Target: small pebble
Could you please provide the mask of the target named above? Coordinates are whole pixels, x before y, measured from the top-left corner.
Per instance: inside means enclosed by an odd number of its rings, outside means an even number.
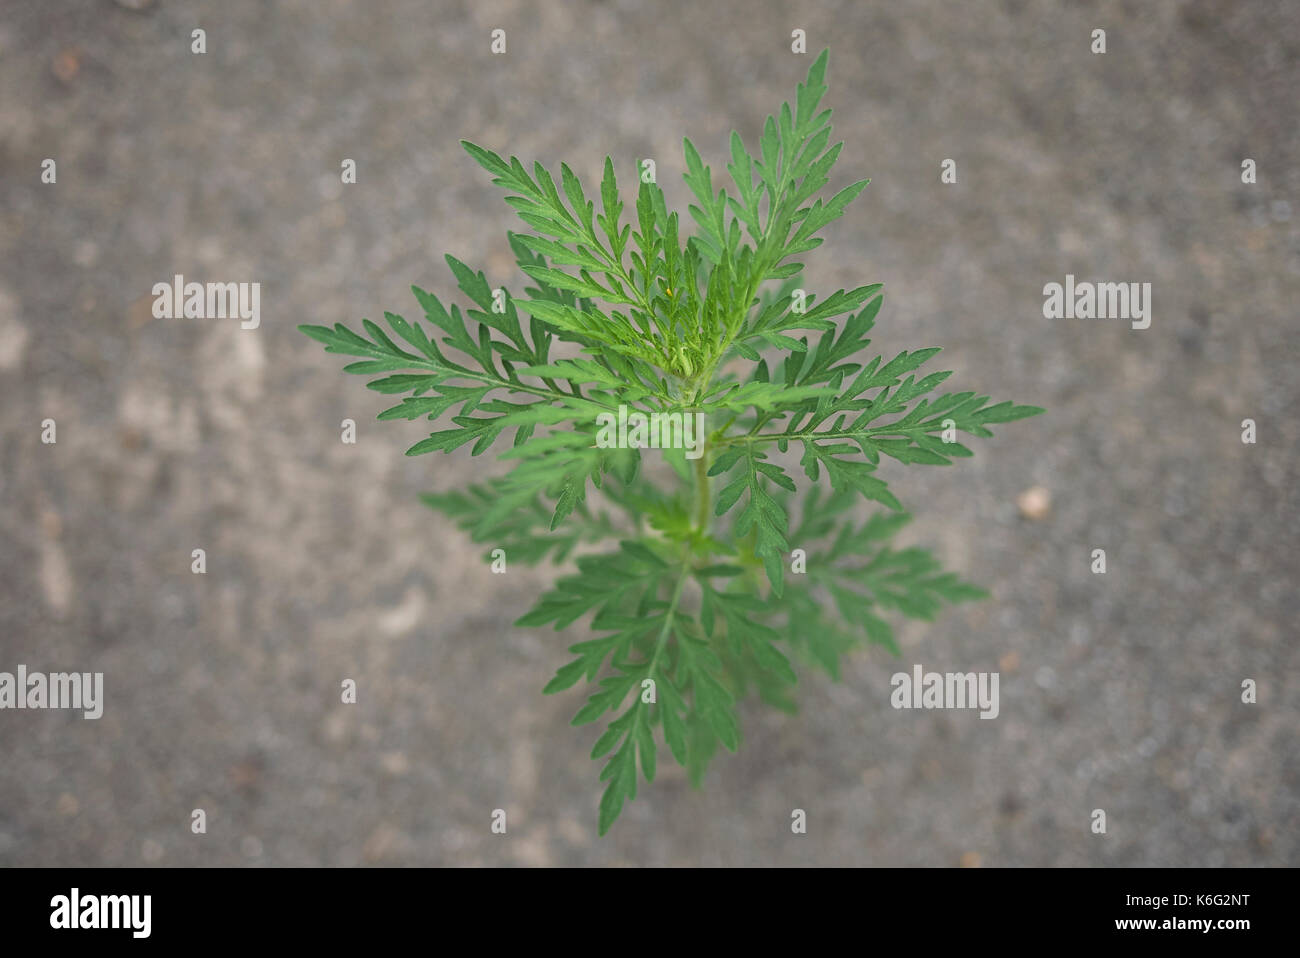
[[[66,85],[72,83],[79,73],[81,58],[81,51],[73,46],[62,50],[54,58],[52,65],[53,72],[57,79]]]
[[[1042,520],[1050,513],[1051,499],[1049,491],[1044,486],[1033,486],[1020,494],[1015,501],[1023,517],[1033,520]]]

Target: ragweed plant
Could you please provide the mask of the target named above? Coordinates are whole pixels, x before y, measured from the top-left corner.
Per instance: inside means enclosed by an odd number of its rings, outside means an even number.
[[[837,679],[841,655],[866,641],[898,652],[886,614],[932,619],[943,604],[984,596],[919,548],[891,548],[891,537],[910,519],[878,470],[883,456],[908,464],[941,465],[972,454],[956,436],[990,437],[990,427],[1043,411],[968,392],[938,392],[949,372],[918,372],[940,349],[904,351],[890,359],[862,355],[882,301],[878,283],[815,298],[798,287],[802,256],[822,244],[818,234],[868,185],[865,179],[820,199],[843,144],[831,145],[830,109],[821,109],[828,54],[822,52],[790,104],[765,121],[756,155],[732,132],[728,189],[715,189],[713,174],[689,140],[684,143],[692,236],[651,176],[642,175],[627,223],[612,160],[606,158],[597,203],[565,164],[557,181],[545,170],[464,142],[532,232],[508,236],[520,268],[532,283],[518,299],[451,255],[447,261],[468,304],[465,311],[415,287],[428,326],[386,312],[390,332],[365,319],[360,334],[340,325],[299,327],[331,352],[360,357],[345,372],[380,375],[369,388],[404,397],[379,419],[437,419],[454,410],[449,426],[412,446],[408,456],[471,446],[477,456],[510,433],[506,476],[423,497],[480,542],[515,562],[564,561],[577,549],[576,572],[561,578],[516,625],[565,629],[590,614],[589,632],[542,691],[557,694],[584,680],[593,690],[572,721],[580,726],[612,716],[590,754],[604,763],[598,829],[605,834],[643,778],[655,778],[660,739],[697,785],[718,744],[734,752],[742,739],[736,704],[751,691],[778,708],[792,710],[796,662],[815,663]],[[675,446],[691,422],[704,424],[691,448],[665,448],[662,454],[680,481],[668,488],[641,471],[643,448]],[[859,496],[884,508],[860,524],[849,513]],[[660,442],[646,442],[646,420],[658,430]]]

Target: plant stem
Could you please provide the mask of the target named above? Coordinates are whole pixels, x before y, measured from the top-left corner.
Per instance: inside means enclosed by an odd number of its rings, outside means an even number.
[[[701,451],[700,457],[695,460],[694,470],[696,489],[696,529],[701,534],[707,534],[710,521],[710,499],[708,471],[708,456],[709,446],[707,441]]]
[[[688,547],[683,553],[682,566],[680,574],[674,587],[669,607],[665,616],[664,624],[658,636],[652,656],[648,663],[646,677],[653,678],[660,657],[665,647],[682,594],[684,585],[691,572],[690,551]]]

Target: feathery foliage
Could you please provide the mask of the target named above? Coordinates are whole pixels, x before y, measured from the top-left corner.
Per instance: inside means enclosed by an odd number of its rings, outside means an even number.
[[[556,694],[583,682],[590,691],[572,724],[606,723],[591,752],[603,765],[598,831],[604,835],[643,779],[654,780],[661,742],[697,785],[718,745],[734,752],[742,739],[737,704],[751,690],[776,708],[792,709],[797,663],[814,663],[838,679],[841,657],[864,642],[897,651],[888,615],[932,619],[944,604],[978,598],[985,593],[942,570],[928,551],[888,544],[909,517],[879,470],[883,456],[910,465],[945,465],[972,454],[955,436],[990,437],[991,427],[1043,412],[969,392],[939,392],[950,372],[920,372],[938,347],[864,358],[882,299],[878,283],[814,298],[797,288],[802,260],[869,181],[821,196],[843,144],[831,144],[830,110],[822,108],[828,55],[821,53],[791,103],[765,122],[756,153],[732,132],[727,186],[720,185],[689,139],[684,145],[691,226],[668,209],[661,188],[641,175],[633,206],[625,208],[611,158],[592,197],[566,164],[558,176],[467,142],[465,148],[503,190],[529,232],[508,235],[526,285],[518,299],[451,255],[446,260],[467,303],[464,309],[414,287],[424,322],[385,312],[388,329],[364,319],[359,333],[340,325],[299,327],[331,352],[355,358],[344,371],[375,376],[368,387],[401,399],[378,418],[442,420],[447,424],[407,450],[409,456],[470,446],[475,457],[496,445],[513,467],[505,476],[424,498],[485,546],[527,563],[576,557],[576,572],[560,579],[517,624],[565,629],[586,618],[588,631],[543,691]],[[680,487],[663,489],[640,471],[643,450],[601,443],[597,424],[621,408],[647,414],[703,414],[706,427],[699,458],[664,449]],[[806,570],[787,576],[792,548],[806,552]],[[878,509],[858,525],[850,511],[863,498]],[[799,523],[791,526],[790,509],[800,498]]]

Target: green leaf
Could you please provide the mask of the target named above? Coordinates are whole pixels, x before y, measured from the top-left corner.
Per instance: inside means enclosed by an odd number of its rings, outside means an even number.
[[[742,538],[753,532],[755,537],[753,552],[762,562],[774,592],[779,596],[784,584],[783,555],[790,549],[785,537],[788,520],[784,507],[765,489],[768,483],[773,482],[787,489],[793,489],[793,483],[778,466],[765,462],[766,454],[748,445],[722,455],[713,467],[710,473],[718,474],[730,468],[731,464],[740,461],[744,467],[741,475],[722,489],[714,513],[721,516],[731,509],[743,493],[748,492],[746,503],[735,523],[735,537]]]
[[[854,454],[857,450],[849,444],[821,444],[806,439],[803,444],[805,453],[801,461],[809,478],[818,480],[820,467],[825,467],[832,486],[836,490],[854,489],[865,498],[883,503],[893,509],[901,511],[902,506],[889,490],[887,484],[874,476],[874,467],[864,461],[841,458],[843,453]]]

